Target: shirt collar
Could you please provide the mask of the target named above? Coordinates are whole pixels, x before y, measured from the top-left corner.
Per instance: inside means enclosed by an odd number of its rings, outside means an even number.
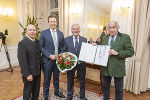
[[[118,34],[118,32],[113,36],[110,35],[109,37],[112,37],[110,38],[114,37],[114,41],[115,40]]]
[[[51,33],[52,32],[56,32],[56,28],[55,30],[53,30],[50,28]]]
[[[36,40],[31,38],[27,35],[25,36],[31,40],[31,41],[35,41]]]
[[[79,34],[78,37],[75,37],[73,34],[73,39],[77,39],[75,38],[79,39]]]

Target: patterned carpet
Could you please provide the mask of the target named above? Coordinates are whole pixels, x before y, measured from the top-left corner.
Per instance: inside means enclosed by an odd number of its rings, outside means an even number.
[[[87,99],[90,100],[103,100],[103,95],[100,95],[94,91],[88,90],[87,89],[85,94]],[[60,99],[62,98],[56,97],[54,95],[54,89],[52,85],[51,83],[50,89],[49,98],[51,97],[52,98],[48,100],[67,100],[65,99],[67,98]],[[65,96],[66,97],[67,95],[67,90],[66,92],[67,87],[67,83],[65,82],[60,82],[60,92],[62,92]],[[79,91],[80,93],[80,88],[76,86],[74,86],[74,91],[73,100],[80,100],[79,97],[80,99]],[[39,100],[44,100],[43,97],[43,87],[40,88],[40,93]],[[14,99],[11,100],[23,100],[21,95],[20,97],[18,97]],[[110,100],[116,100],[112,98],[111,98]]]

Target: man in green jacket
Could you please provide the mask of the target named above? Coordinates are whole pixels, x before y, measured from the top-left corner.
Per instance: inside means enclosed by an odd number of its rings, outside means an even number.
[[[134,50],[132,46],[131,40],[129,36],[129,35],[121,33],[118,31],[119,27],[118,23],[116,21],[112,21],[110,22],[109,22],[108,26],[107,26],[109,34],[104,37],[103,37],[102,41],[102,45],[110,45],[109,57],[107,67],[102,67],[103,81],[103,82],[104,100],[109,100],[110,98],[110,86],[112,77],[114,77],[115,89],[115,100],[122,100],[123,98],[123,82],[125,74],[126,76],[125,65],[125,59],[134,55]]]

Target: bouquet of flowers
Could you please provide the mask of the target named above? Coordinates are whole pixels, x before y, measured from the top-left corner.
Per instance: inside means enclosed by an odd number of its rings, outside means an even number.
[[[77,56],[72,53],[68,52],[63,53],[59,54],[56,60],[56,63],[58,68],[61,72],[65,72],[65,71],[73,69],[76,65],[77,61]]]

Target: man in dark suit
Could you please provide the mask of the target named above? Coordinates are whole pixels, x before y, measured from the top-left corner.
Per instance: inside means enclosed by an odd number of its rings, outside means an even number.
[[[36,30],[34,25],[29,25],[27,26],[26,37],[24,39],[19,42],[18,47],[18,59],[21,70],[23,82],[24,83],[23,96],[23,100],[38,100],[39,92],[40,88],[41,72],[41,56],[39,47],[38,42],[38,41],[34,39],[34,38],[36,34]]]
[[[57,67],[56,62],[57,55],[63,52],[64,40],[64,36],[62,32],[56,29],[56,28],[58,21],[56,16],[51,15],[51,16],[48,17],[48,23],[50,28],[45,30],[41,32],[39,42],[40,48],[42,52],[43,56],[42,54],[42,58],[44,65],[44,82],[43,86],[44,98],[46,100],[48,100],[49,90],[50,82],[52,73],[53,71],[53,78],[54,92],[55,96],[57,96],[61,98],[62,98],[66,97],[59,91],[59,76],[60,72]]]
[[[114,77],[115,89],[115,100],[122,100],[123,98],[123,84],[124,76],[126,75],[125,66],[125,58],[127,58],[133,56],[134,52],[134,50],[132,46],[131,40],[129,36],[129,35],[121,33],[118,31],[119,27],[118,23],[116,21],[112,21],[108,24],[107,28],[108,26],[109,35],[106,35],[102,40],[102,45],[110,45],[109,57],[107,67],[102,67],[103,81],[103,82],[104,100],[109,100],[110,98],[110,90],[111,78]]]
[[[77,70],[79,76],[80,86],[80,99],[83,100],[88,100],[85,97],[85,79],[86,67],[86,63],[84,62],[78,62],[76,66],[76,67],[69,71],[67,71],[67,80],[68,78],[67,91],[68,91],[67,100],[71,100],[73,99],[74,83],[74,79],[75,71]],[[77,24],[73,24],[71,28],[72,33],[73,35],[66,38],[65,39],[65,45],[66,51],[70,52],[74,54],[78,57],[79,57],[79,55],[81,47],[82,42],[85,42],[86,44],[87,40],[87,39],[79,35],[80,31],[80,26]]]
[[[103,32],[101,34],[100,38],[100,42],[97,44],[102,44],[102,39],[106,34],[106,30],[107,32],[106,26],[103,27]]]

